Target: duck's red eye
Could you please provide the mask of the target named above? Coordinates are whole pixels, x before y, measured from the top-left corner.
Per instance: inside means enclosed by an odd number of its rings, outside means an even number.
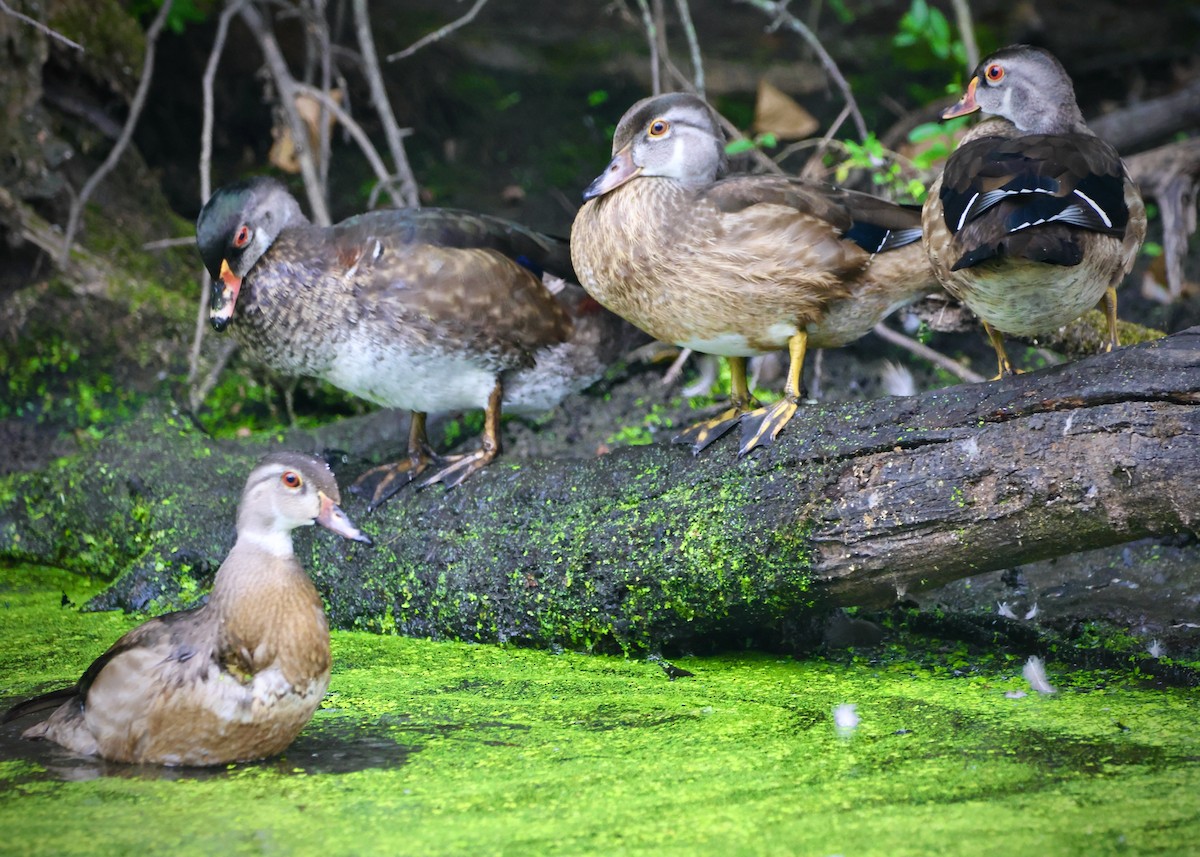
[[[281,479],[282,483],[287,487],[293,489],[300,487],[302,483],[301,477],[295,472],[290,470],[283,473]]]
[[[648,133],[651,138],[660,138],[666,135],[670,128],[670,123],[664,119],[656,119],[649,125]]]
[[[1005,75],[1005,70],[1000,64],[992,64],[987,67],[985,74],[988,81],[992,83],[997,83],[1003,79]]]
[[[251,232],[248,226],[244,224],[238,228],[233,241],[233,246],[236,248],[243,248],[250,240]]]

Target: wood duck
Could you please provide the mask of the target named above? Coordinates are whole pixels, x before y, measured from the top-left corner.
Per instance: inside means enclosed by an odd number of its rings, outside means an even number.
[[[236,542],[219,569],[206,605],[154,618],[125,634],[87,669],[76,685],[23,702],[6,713],[5,721],[56,706],[49,718],[25,730],[23,738],[51,740],[80,755],[95,755],[112,761],[169,765],[210,765],[263,758],[282,752],[312,717],[330,683],[330,635],[321,598],[293,552],[291,530],[316,523],[348,539],[370,543],[341,510],[337,484],[327,465],[319,459],[293,452],[275,452],[264,457],[250,473],[238,509]]]
[[[675,93],[641,100],[627,111],[615,131],[612,161],[584,192],[585,201],[574,222],[571,240],[573,262],[581,283],[600,303],[662,341],[727,358],[732,378],[731,409],[684,430],[675,440],[691,444],[696,453],[737,424],[742,424],[741,455],[773,439],[794,414],[801,397],[801,376],[806,348],[842,346],[864,335],[891,311],[939,288],[920,245],[920,213],[867,195],[777,176],[743,175],[726,177],[725,139],[708,104],[691,94]],[[746,359],[787,347],[791,359],[783,399],[765,409],[751,396],[746,379]]]
[[[1004,348],[1003,335],[1035,336],[1060,328],[1100,302],[1107,313],[1108,351],[1117,346],[1116,287],[1132,267],[1146,231],[1145,206],[1117,151],[1086,127],[1069,76],[1055,57],[1043,49],[1021,45],[1004,48],[981,61],[960,101],[942,114],[945,119],[980,111],[999,117],[973,127],[949,159],[942,176],[931,188],[923,210],[924,244],[943,287],[979,316],[998,358],[999,377],[1014,372]]]
[[[573,279],[567,243],[498,218],[444,209],[381,210],[355,216],[326,229],[309,223],[293,196],[276,179],[256,178],[221,187],[205,205],[197,220],[197,244],[213,282],[211,322],[218,331],[227,327],[252,358],[287,376],[319,378],[378,405],[412,410],[407,459],[370,470],[354,484],[377,506],[434,463],[438,468],[419,483],[423,486],[440,482],[452,488],[493,460],[500,451],[500,411],[542,413],[599,378],[621,350],[620,322],[571,282],[552,292],[541,280],[543,270]],[[480,449],[458,456],[436,456],[426,438],[426,413],[485,408],[486,420]]]

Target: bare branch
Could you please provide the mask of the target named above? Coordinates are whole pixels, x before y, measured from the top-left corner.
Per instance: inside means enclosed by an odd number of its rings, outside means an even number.
[[[410,205],[401,192],[397,192],[391,186],[396,176],[390,173],[378,151],[359,123],[327,93],[315,87],[297,83],[297,91],[315,99],[332,112],[338,122],[342,124],[358,145],[379,181],[387,186],[394,201],[401,205]],[[403,136],[410,132],[401,129],[400,134]]]
[[[304,181],[313,220],[317,225],[328,226],[331,222],[322,184],[308,139],[308,134],[298,113],[296,105],[297,84],[290,72],[277,40],[259,12],[253,5],[244,5],[239,11],[240,16],[258,41],[269,71],[275,83],[281,109],[288,121]]]
[[[957,27],[965,48],[968,72],[974,70],[978,65],[980,61],[979,49],[975,38],[973,20],[967,0],[950,0],[955,13]]]
[[[703,98],[705,97],[705,76],[700,48],[694,24],[690,12],[688,0],[676,0],[676,6],[689,48],[693,70],[693,84],[697,93]]]
[[[371,90],[373,105],[382,122],[391,155],[402,184],[400,195],[406,205],[417,208],[420,204],[416,181],[408,161],[403,143],[403,136],[396,122],[383,81],[376,52],[365,0],[353,0],[353,8],[357,38],[363,60],[362,66]]]
[[[823,137],[814,143],[816,150],[806,162],[801,173],[801,177],[811,180],[818,180],[824,171],[824,165],[823,160],[825,152],[834,144],[834,136],[849,116],[850,108],[847,104],[835,119]],[[782,164],[786,157],[804,147],[804,144],[814,144],[810,141],[801,141],[788,147],[775,158],[776,162]]]
[[[650,57],[651,79],[651,85],[652,95],[659,95],[662,91],[659,54],[659,44],[657,28],[647,0],[637,0],[642,17],[643,27],[647,37]]]
[[[236,0],[223,9],[218,19],[218,27],[202,79],[203,122],[202,126],[199,171],[201,204],[207,201],[212,192],[211,170],[212,152],[212,136],[214,121],[214,105],[213,86],[217,69],[227,38],[229,25],[234,15],[239,13],[246,0]]]
[[[850,108],[860,138],[865,139],[868,135],[867,126],[848,83],[835,62],[825,49],[815,34],[809,27],[786,10],[787,3],[774,0],[734,0],[734,2],[749,4],[773,17],[771,27],[785,26],[802,37],[816,53],[830,77],[841,92],[846,103]]]
[[[196,413],[215,385],[225,366],[237,347],[237,341],[231,337],[221,339],[218,352],[214,361],[208,372],[200,383],[190,388],[189,393],[189,405],[192,413]]]
[[[319,45],[320,85],[321,91],[328,97],[332,90],[333,64],[332,42],[325,12],[325,0],[312,0],[314,9],[313,21],[311,27],[315,39]],[[318,169],[322,186],[328,188],[328,178],[332,155],[331,144],[331,123],[327,121],[325,100],[320,100],[320,107],[317,120],[318,140],[317,146],[319,158]]]
[[[202,93],[203,115],[199,172],[201,205],[207,202],[212,193],[211,161],[214,118],[214,105],[213,86],[218,65],[223,52],[231,20],[242,8],[245,0],[236,0],[223,9],[218,19],[218,26],[202,79]],[[196,387],[202,345],[208,326],[210,290],[203,286],[209,276],[206,270],[200,276],[201,288],[192,344],[189,354],[189,369],[187,379],[191,407],[194,412],[202,403],[211,385]]]
[[[1168,289],[1165,295],[1152,295],[1158,299],[1177,300],[1182,296],[1184,289],[1184,275],[1183,262],[1187,254],[1189,236],[1195,233],[1197,226],[1197,199],[1200,194],[1200,139],[1192,138],[1133,155],[1125,160],[1132,177],[1139,186],[1143,195],[1157,202],[1162,223],[1164,263]]]
[[[145,52],[142,73],[125,124],[117,141],[104,161],[85,183],[78,196],[72,202],[59,260],[59,265],[65,265],[68,260],[72,244],[86,203],[100,182],[113,170],[128,146],[145,103],[153,73],[156,43],[172,6],[173,0],[164,0],[163,5],[145,33]]]
[[[881,322],[872,330],[876,335],[888,342],[903,348],[945,370],[967,383],[977,383],[986,380],[984,377],[935,350],[899,332],[892,329]]]
[[[195,243],[194,237],[188,236],[189,237],[166,238],[146,242],[141,245],[141,249],[148,252],[173,248],[178,247],[190,246]]]
[[[488,0],[477,0],[471,9],[458,19],[421,38],[405,49],[387,56],[386,60],[390,62],[405,58],[415,53],[429,44],[439,41],[458,29],[471,22]]]
[[[44,34],[61,42],[74,49],[84,51],[83,46],[37,20],[11,8],[4,0],[0,0],[0,11],[5,13],[23,22],[32,26]]]

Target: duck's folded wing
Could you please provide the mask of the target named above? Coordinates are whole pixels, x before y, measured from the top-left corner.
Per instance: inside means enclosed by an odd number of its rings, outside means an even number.
[[[945,223],[952,234],[965,233],[963,241],[972,244],[994,244],[1005,236],[1042,224],[1058,223],[1121,237],[1130,219],[1125,197],[1125,175],[1119,156],[1107,143],[1089,135],[1071,134],[1067,135],[1035,135],[1016,138],[988,137],[972,140],[958,149],[947,165],[940,193]]]
[[[361,218],[357,229],[336,231],[329,261],[331,276],[352,284],[342,311],[350,318],[401,330],[413,341],[423,337],[450,352],[462,347],[473,353],[492,356],[502,365],[532,362],[532,354],[541,348],[568,340],[572,327],[569,317],[549,289],[530,270],[499,250],[487,247],[458,247],[418,240],[392,218]]]
[[[195,609],[166,614],[148,621],[126,633],[90,665],[74,685],[48,692],[15,705],[4,714],[3,723],[41,711],[57,707],[74,697],[78,697],[82,703],[86,701],[88,692],[95,679],[115,658],[129,651],[154,647],[162,648],[163,657],[187,660],[191,657],[190,648],[183,640],[188,635],[182,632],[194,623]]]
[[[540,278],[547,271],[561,278],[577,281],[571,262],[569,244],[566,239],[541,233],[506,219],[454,209],[424,208],[381,210],[355,216],[337,225],[336,231],[364,239],[373,234],[386,233],[395,236],[393,240],[399,244],[430,244],[443,247],[464,249],[479,248],[493,250],[517,262]]]
[[[735,176],[716,183],[703,194],[724,213],[735,214],[757,205],[775,205],[789,208],[798,215],[812,219],[817,224],[852,242],[869,253],[885,252],[918,241],[921,236],[920,207],[902,206],[867,194],[782,176]]]
[[[46,693],[14,705],[5,712],[0,722],[7,723],[34,713],[49,709],[56,708],[74,696],[78,693],[78,687],[74,685]]]

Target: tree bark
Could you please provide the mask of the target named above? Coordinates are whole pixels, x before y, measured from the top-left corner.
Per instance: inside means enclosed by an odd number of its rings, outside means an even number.
[[[304,531],[298,538],[298,554],[319,584],[336,625],[435,637],[627,650],[775,639],[815,605],[887,605],[909,592],[986,571],[1155,535],[1197,531],[1200,511],[1200,327],[1170,337],[998,382],[955,386],[918,396],[802,409],[773,446],[739,461],[732,438],[719,442],[698,458],[670,445],[624,448],[590,461],[502,459],[459,488],[405,492],[371,515],[351,496],[343,505],[377,543],[371,548]],[[100,603],[160,609],[188,575],[204,583],[232,542],[233,501],[261,445],[213,441],[168,419],[136,441],[116,436],[71,464],[8,482],[0,503],[0,551],[5,557],[87,568],[128,569]],[[364,425],[346,421],[319,437],[291,434],[285,445],[305,449],[361,443]],[[365,466],[361,462],[338,472],[343,486]]]

